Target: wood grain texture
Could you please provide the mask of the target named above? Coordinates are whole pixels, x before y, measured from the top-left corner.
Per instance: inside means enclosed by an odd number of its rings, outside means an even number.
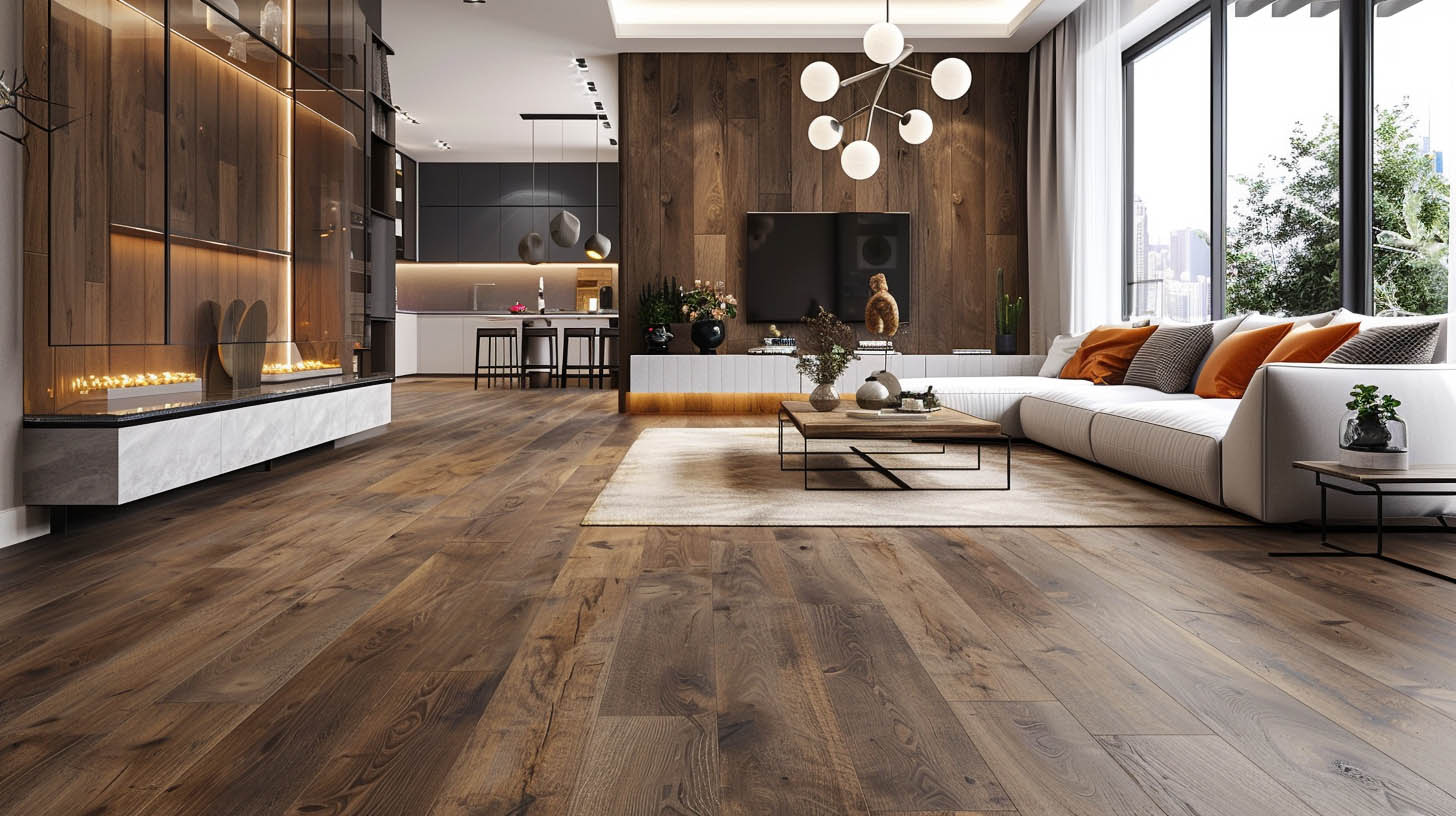
[[[402,813],[477,814],[722,813],[1022,814],[1115,812],[1210,816],[1456,813],[1441,786],[1456,612],[1448,593],[1415,574],[1359,565],[1282,563],[1265,552],[1308,547],[1311,534],[1278,528],[1200,529],[935,530],[680,527],[582,528],[579,521],[630,446],[646,428],[772,426],[760,415],[639,416],[615,414],[613,394],[583,390],[475,392],[461,379],[410,378],[396,385],[391,433],[348,447],[286,458],[270,472],[243,471],[84,519],[69,537],[48,536],[0,552],[0,785],[0,813]],[[1424,556],[1448,571],[1456,559],[1431,535]]]

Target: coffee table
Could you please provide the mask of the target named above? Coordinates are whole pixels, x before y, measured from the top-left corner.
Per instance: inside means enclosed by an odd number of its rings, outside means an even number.
[[[783,401],[778,412],[778,449],[781,471],[802,471],[805,490],[875,490],[879,489],[922,490],[1009,490],[1011,486],[1011,440],[998,423],[944,407],[927,419],[860,419],[849,416],[847,412],[855,404],[843,401],[835,411],[819,412],[806,401]],[[897,474],[909,471],[971,472],[981,469],[981,450],[984,445],[1002,446],[1005,450],[1006,476],[1004,485],[986,487],[980,486],[913,487]],[[975,466],[891,467],[875,457],[945,455],[948,445],[957,443],[976,446]],[[874,471],[887,478],[894,488],[810,486],[809,473]],[[840,445],[830,450],[812,450],[811,442],[851,442],[884,440],[938,445],[940,449],[868,450],[856,444]],[[814,464],[815,458],[829,456],[843,458],[847,455],[857,457],[864,465],[839,466]],[[791,425],[803,439],[803,451],[787,451],[784,445],[785,429]],[[787,456],[803,456],[803,467],[791,467],[786,464]]]

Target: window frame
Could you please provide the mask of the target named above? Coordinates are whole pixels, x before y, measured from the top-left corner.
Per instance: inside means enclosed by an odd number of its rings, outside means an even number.
[[[1373,247],[1373,45],[1375,0],[1341,4],[1339,45],[1341,154],[1340,167],[1341,240],[1340,301],[1345,308],[1371,314],[1374,305],[1372,271]],[[1133,64],[1140,58],[1183,32],[1206,14],[1210,16],[1211,60],[1209,99],[1211,114],[1210,309],[1213,320],[1226,315],[1227,205],[1227,16],[1233,0],[1197,0],[1173,19],[1123,51],[1123,318],[1131,317],[1135,242],[1133,173],[1135,149]]]

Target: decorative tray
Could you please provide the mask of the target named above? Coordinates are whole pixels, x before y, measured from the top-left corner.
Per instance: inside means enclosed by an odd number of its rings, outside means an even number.
[[[937,406],[919,409],[913,409],[897,407],[889,409],[899,413],[912,414],[927,414],[936,412],[942,410],[943,406]]]

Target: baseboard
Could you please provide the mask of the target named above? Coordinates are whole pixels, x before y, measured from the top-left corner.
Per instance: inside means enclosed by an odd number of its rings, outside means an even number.
[[[20,506],[0,510],[0,548],[6,547],[50,533],[49,511],[39,507]]]
[[[642,414],[693,414],[697,413],[722,414],[775,414],[781,402],[787,400],[807,400],[807,395],[794,393],[643,393],[628,392],[625,396],[627,413]]]

